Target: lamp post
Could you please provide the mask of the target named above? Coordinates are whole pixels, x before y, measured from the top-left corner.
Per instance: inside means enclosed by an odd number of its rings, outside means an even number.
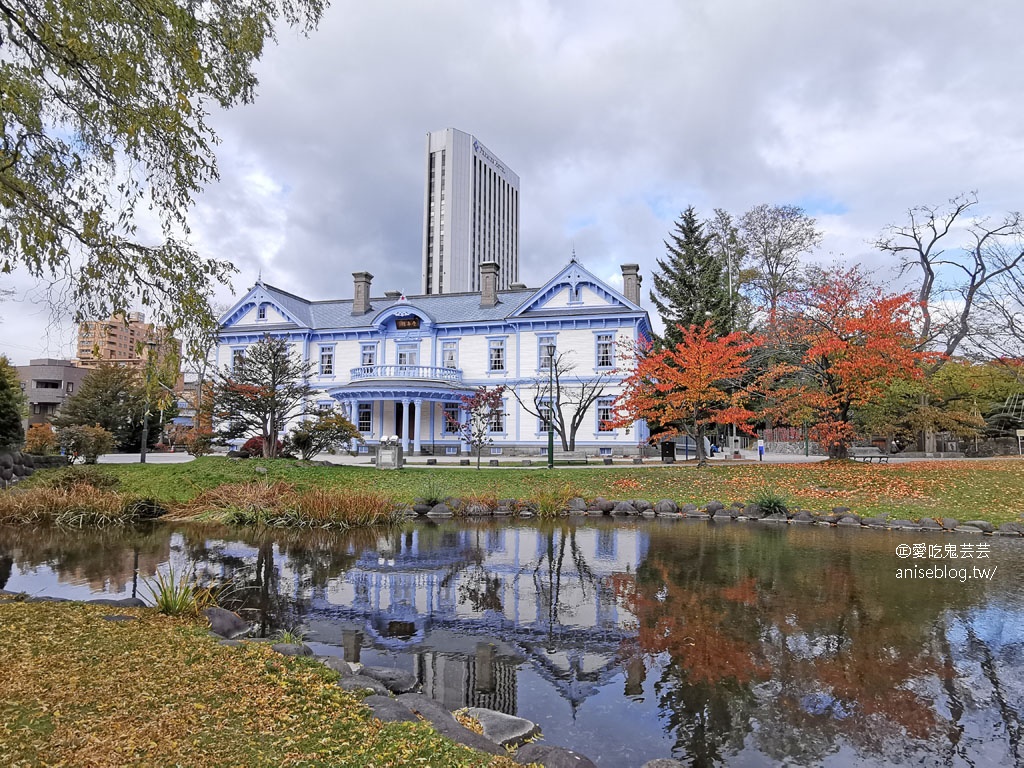
[[[149,431],[149,424],[150,394],[149,390],[152,359],[152,355],[156,345],[153,341],[146,342],[147,354],[145,366],[144,383],[144,395],[145,393],[143,420],[140,453],[140,463],[146,464],[147,446]]]
[[[549,399],[547,412],[548,440],[548,469],[553,469],[554,465],[554,433],[553,426],[554,404],[553,375],[555,348],[554,344],[547,344],[545,351],[548,358],[549,376]]]
[[[147,447],[149,427],[148,421],[149,415],[149,395],[147,386],[145,394],[145,403],[144,407],[142,431],[141,437],[140,458],[140,463],[146,463]]]

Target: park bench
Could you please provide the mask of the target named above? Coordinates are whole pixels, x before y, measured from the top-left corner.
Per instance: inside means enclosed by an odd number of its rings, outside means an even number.
[[[588,464],[588,459],[587,454],[583,451],[554,451],[553,456],[554,462],[571,463],[579,463]]]
[[[869,463],[877,461],[879,463],[888,463],[889,459],[889,455],[876,446],[868,447],[850,447],[847,454],[850,459]]]

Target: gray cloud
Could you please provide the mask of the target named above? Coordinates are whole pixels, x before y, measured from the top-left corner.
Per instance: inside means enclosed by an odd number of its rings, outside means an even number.
[[[675,217],[690,203],[709,215],[714,206],[740,212],[761,202],[804,204],[827,231],[818,261],[842,257],[885,267],[867,243],[887,224],[901,221],[908,206],[941,203],[957,193],[976,188],[987,211],[1021,209],[1019,181],[1024,170],[1024,55],[1016,37],[1024,22],[1024,7],[1013,1],[969,4],[938,1],[822,3],[805,0],[616,3],[609,0],[559,2],[536,0],[487,4],[456,0],[335,4],[308,40],[286,29],[260,65],[261,83],[256,103],[212,118],[221,134],[221,182],[206,192],[194,211],[194,235],[203,252],[238,264],[237,290],[244,290],[262,269],[265,280],[312,299],[351,296],[351,272],[366,269],[375,274],[375,290],[419,291],[425,132],[450,125],[475,134],[521,176],[521,277],[537,285],[568,260],[572,249],[597,275],[614,275],[620,262],[637,262],[648,276]],[[9,302],[0,306],[0,335],[32,324]]]

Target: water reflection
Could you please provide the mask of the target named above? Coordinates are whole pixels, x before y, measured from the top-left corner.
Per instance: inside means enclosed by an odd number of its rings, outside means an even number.
[[[1016,587],[1024,573],[1021,541],[992,540],[991,564],[1000,567],[996,580],[903,581],[896,578],[895,546],[914,535],[741,525],[566,520],[552,523],[423,523],[384,532],[290,533],[157,526],[140,531],[70,533],[0,529],[0,588],[78,597],[128,594],[160,567],[193,568],[203,581],[232,584],[229,600],[263,632],[305,626],[319,651],[413,671],[426,692],[451,707],[483,706],[539,720],[548,740],[592,755],[601,766],[630,766],[670,755],[694,765],[823,764],[1005,765],[1020,764],[1021,707],[1024,702],[1024,611]]]

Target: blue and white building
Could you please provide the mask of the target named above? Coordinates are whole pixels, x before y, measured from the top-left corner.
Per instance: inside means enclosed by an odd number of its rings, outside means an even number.
[[[650,318],[640,304],[641,278],[637,264],[622,265],[623,291],[610,287],[574,259],[538,289],[518,284],[500,291],[497,262],[480,264],[480,292],[406,296],[394,292],[372,297],[370,273],[354,272],[353,299],[310,301],[258,281],[221,320],[217,367],[230,366],[265,334],[287,339],[293,351],[313,365],[310,384],[316,388],[316,407],[338,409],[358,427],[367,442],[362,451],[396,434],[409,454],[458,455],[468,451],[450,420],[464,421],[459,400],[480,387],[505,386],[503,409],[491,422],[492,455],[538,456],[547,450],[547,422],[523,406],[551,400],[549,345],[555,345],[562,395],[557,399],[567,419],[571,417],[573,395],[584,384],[598,382],[602,395],[587,408],[576,434],[575,449],[593,455],[635,455],[648,436],[643,421],[623,430],[606,427],[614,398],[621,393],[624,375],[621,345],[652,337]]]

